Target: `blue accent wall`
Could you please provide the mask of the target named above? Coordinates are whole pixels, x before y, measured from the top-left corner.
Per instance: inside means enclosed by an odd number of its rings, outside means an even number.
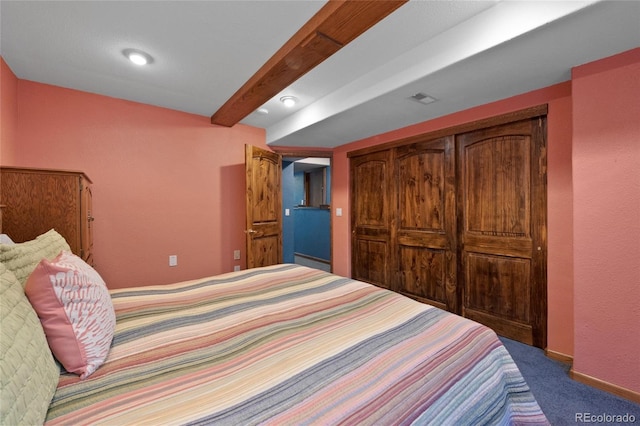
[[[328,261],[330,261],[330,210],[310,207],[304,207],[294,209],[295,223],[294,252],[304,254]]]
[[[294,163],[290,161],[282,161],[283,231],[283,260],[286,264],[295,262],[294,253],[300,253],[330,262],[330,210],[310,207],[298,207],[304,198],[304,172],[294,173]],[[327,204],[330,204],[330,179],[331,173],[328,167],[327,172]],[[285,215],[286,209],[290,210],[290,216]]]

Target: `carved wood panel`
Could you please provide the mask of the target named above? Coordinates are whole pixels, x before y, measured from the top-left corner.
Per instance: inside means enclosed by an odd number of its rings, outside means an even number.
[[[473,144],[465,148],[463,159],[466,183],[465,214],[465,230],[483,235],[517,236],[530,237],[530,219],[531,201],[530,194],[530,162],[531,156],[530,137],[522,135],[512,135],[487,139]]]
[[[282,262],[278,258],[278,249],[281,245],[281,242],[277,235],[273,233],[262,236],[254,236],[252,241],[253,247],[252,251],[253,255],[253,261],[255,265],[265,266],[278,264]]]
[[[252,215],[254,223],[265,223],[277,221],[279,216],[279,210],[280,203],[279,198],[281,182],[278,179],[280,175],[278,171],[279,167],[278,159],[272,156],[260,155],[256,155],[252,157],[253,167],[253,171],[251,176],[252,184]]]
[[[443,309],[447,309],[446,263],[448,258],[443,250],[433,250],[428,248],[404,246],[401,245],[399,249],[399,255],[400,291],[420,299],[426,299],[430,303]]]
[[[527,324],[531,321],[530,293],[531,281],[531,262],[527,259],[468,253],[466,260],[466,276],[474,278],[466,280],[465,291],[465,307],[492,315],[497,315],[502,318]]]
[[[355,267],[353,275],[356,279],[376,284],[382,287],[389,288],[389,284],[387,280],[388,275],[388,261],[389,255],[387,251],[388,243],[384,241],[369,240],[362,238],[356,240],[357,246],[355,252],[356,259],[354,263]]]

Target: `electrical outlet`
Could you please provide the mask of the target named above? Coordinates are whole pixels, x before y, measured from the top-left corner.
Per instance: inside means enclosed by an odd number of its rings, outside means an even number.
[[[177,255],[170,255],[169,258],[169,266],[172,267],[177,266]]]
[[[240,265],[235,265],[234,267],[234,271],[240,271],[241,269]]]
[[[241,255],[240,250],[234,250],[233,255],[233,259],[235,260],[239,260]]]

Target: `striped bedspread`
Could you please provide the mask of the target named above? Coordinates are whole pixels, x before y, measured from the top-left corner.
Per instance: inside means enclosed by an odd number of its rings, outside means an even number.
[[[117,315],[116,335],[107,362],[86,380],[63,373],[47,416],[47,424],[169,425],[173,424],[270,425],[399,424],[468,425],[495,424],[549,424],[510,356],[491,329],[377,287],[310,268],[293,265],[277,265],[175,284],[111,291]]]

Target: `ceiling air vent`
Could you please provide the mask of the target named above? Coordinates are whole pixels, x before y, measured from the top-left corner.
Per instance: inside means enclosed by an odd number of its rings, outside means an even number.
[[[436,101],[436,98],[433,97],[421,92],[419,92],[410,97],[410,99],[411,99],[426,105],[432,103]]]

